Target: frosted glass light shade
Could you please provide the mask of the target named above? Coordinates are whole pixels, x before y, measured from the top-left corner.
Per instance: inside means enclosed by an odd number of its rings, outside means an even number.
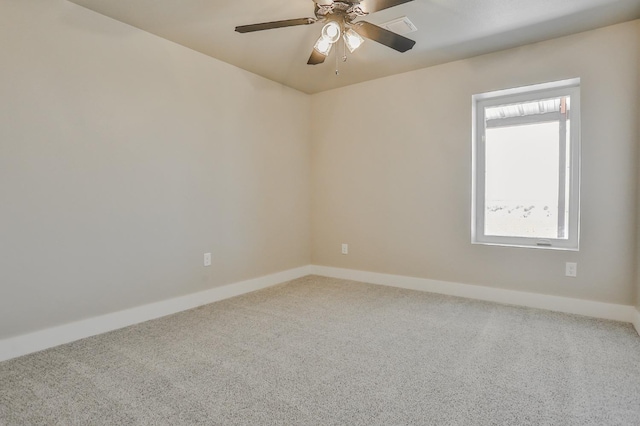
[[[326,37],[321,36],[317,41],[314,46],[314,49],[321,54],[325,56],[327,56],[331,50],[332,44],[330,41],[325,38]]]
[[[329,41],[329,43],[335,43],[339,39],[341,34],[340,25],[334,21],[330,21],[323,27],[322,32],[322,37]]]
[[[347,47],[352,54],[364,41],[362,37],[352,29],[349,29],[345,32],[343,37]]]

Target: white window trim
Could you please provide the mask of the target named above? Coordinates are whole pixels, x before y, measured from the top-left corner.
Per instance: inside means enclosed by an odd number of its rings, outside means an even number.
[[[471,224],[472,244],[478,244],[579,251],[580,211],[580,99],[580,78],[566,80],[477,94],[472,97],[472,201]],[[484,234],[484,165],[484,112],[486,107],[510,103],[524,102],[549,97],[556,97],[568,94],[571,98],[570,142],[570,172],[569,195],[569,220],[568,239],[544,239],[523,237],[489,236]]]

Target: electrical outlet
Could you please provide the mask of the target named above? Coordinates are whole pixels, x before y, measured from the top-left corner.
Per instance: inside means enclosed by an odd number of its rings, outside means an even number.
[[[347,255],[348,253],[348,244],[343,243],[342,246],[342,247],[341,251],[343,255]]]
[[[573,262],[567,262],[566,265],[565,271],[565,275],[568,277],[577,277],[577,263]]]
[[[204,266],[211,266],[211,253],[205,253],[204,256]]]

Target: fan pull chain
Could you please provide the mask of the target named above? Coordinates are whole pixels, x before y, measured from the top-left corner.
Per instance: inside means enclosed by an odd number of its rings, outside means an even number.
[[[341,37],[340,42],[342,46],[342,62],[346,62],[347,60],[346,48],[346,44],[343,38],[342,39]],[[339,74],[339,69],[338,65],[339,63],[338,58],[339,54],[338,49],[339,51],[339,47],[336,48],[335,59],[336,64],[335,69],[335,73],[337,77]],[[344,32],[344,28],[343,26],[343,30]]]

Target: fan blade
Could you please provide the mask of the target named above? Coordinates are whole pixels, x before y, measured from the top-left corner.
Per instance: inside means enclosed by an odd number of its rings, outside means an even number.
[[[292,19],[270,22],[247,25],[237,26],[234,30],[240,33],[244,33],[285,27],[303,25],[307,25],[315,23],[318,20],[315,18],[300,18],[296,19]]]
[[[363,11],[367,13],[371,13],[403,4],[414,0],[363,0],[360,6]]]
[[[307,64],[312,65],[316,65],[324,62],[326,58],[326,56],[318,52],[314,49],[313,49],[308,61]]]
[[[361,36],[372,40],[387,46],[399,52],[405,52],[410,49],[415,45],[415,41],[365,21],[361,21],[354,24],[352,28]]]

